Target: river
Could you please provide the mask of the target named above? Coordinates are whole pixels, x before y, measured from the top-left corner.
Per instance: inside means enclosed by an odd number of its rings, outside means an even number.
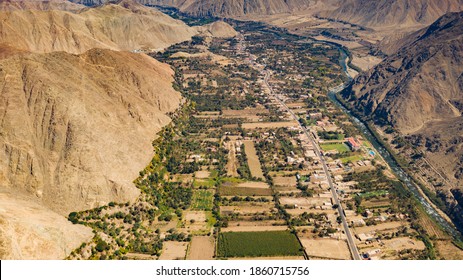
[[[338,101],[335,91],[330,91],[328,95],[331,100],[343,111],[350,116],[356,126],[371,143],[387,163],[395,174],[407,187],[410,192],[414,195],[424,208],[427,213],[444,229],[455,238],[459,238],[461,235],[454,225],[450,223],[439,214],[428,201],[424,198],[422,193],[418,190],[419,186],[417,186],[406,172],[401,168],[388,151],[371,132],[365,124],[356,117],[345,107]],[[343,70],[350,80],[352,79],[348,73],[348,66],[346,62],[348,55],[343,49],[338,47],[338,48],[341,53],[339,61]]]

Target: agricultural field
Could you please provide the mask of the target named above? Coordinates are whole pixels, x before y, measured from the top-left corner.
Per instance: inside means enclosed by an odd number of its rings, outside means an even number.
[[[188,251],[187,260],[209,260],[213,259],[214,255],[215,247],[215,242],[214,237],[210,236],[196,236],[192,238]]]
[[[350,260],[351,258],[350,252],[345,240],[337,240],[325,238],[324,239],[320,239],[300,238],[302,244],[309,258],[331,259],[344,260]]]
[[[226,178],[222,181],[222,185],[218,189],[220,195],[223,196],[272,196],[272,190],[267,183],[263,182],[254,182],[241,180],[237,180],[232,178]]]
[[[223,258],[244,257],[282,256],[295,256],[302,255],[301,248],[296,236],[288,231],[267,231],[265,232],[225,232],[219,234],[218,247],[218,256]]]
[[[227,176],[234,177],[239,177],[238,170],[239,165],[236,154],[236,150],[235,145],[236,147],[236,141],[231,140],[224,143],[226,148],[228,151],[228,155],[226,167],[227,172]]]
[[[273,183],[277,186],[296,186],[297,182],[296,177],[294,176],[284,176],[286,177],[280,176],[276,176],[278,177],[273,177]]]
[[[188,244],[187,242],[182,242],[171,241],[163,243],[164,247],[161,255],[158,260],[181,260],[185,259],[185,256]]]
[[[262,169],[260,164],[259,159],[256,153],[256,148],[255,150],[254,142],[249,140],[244,140],[246,141],[243,141],[245,147],[245,151],[247,156],[248,163],[251,174],[251,176],[256,178],[259,179],[264,179],[264,177]]]
[[[220,188],[219,186],[219,191],[220,195],[225,196],[265,196],[272,195],[272,190],[269,188],[255,188],[241,187],[225,186],[221,186]]]
[[[337,150],[339,153],[350,152],[350,149],[346,144],[340,143],[336,144],[320,144],[321,149],[324,151],[326,151]]]
[[[213,204],[213,192],[209,190],[195,190],[192,197],[192,202],[190,208],[193,210],[212,210]]]
[[[294,121],[289,121],[285,122],[267,122],[247,123],[243,123],[242,126],[243,129],[247,129],[251,130],[259,128],[285,128],[294,126],[298,126],[298,123]]]
[[[346,164],[352,162],[356,162],[364,159],[364,157],[360,155],[355,155],[346,157],[340,159],[343,164]]]

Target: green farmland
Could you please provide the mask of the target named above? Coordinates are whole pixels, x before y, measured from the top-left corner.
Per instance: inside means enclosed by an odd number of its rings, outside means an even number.
[[[268,231],[264,232],[228,232],[220,233],[218,241],[218,255],[225,258],[238,257],[252,257],[275,256],[291,256],[302,255],[301,247],[295,235],[287,231]]]
[[[198,190],[193,193],[191,208],[191,209],[196,210],[211,210],[213,206],[213,192],[208,190]]]
[[[343,143],[336,143],[332,144],[320,144],[320,146],[324,152],[325,151],[337,150],[339,153],[348,152],[350,151],[349,147],[345,144]]]

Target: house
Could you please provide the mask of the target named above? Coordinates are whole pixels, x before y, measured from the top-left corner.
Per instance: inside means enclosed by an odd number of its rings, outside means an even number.
[[[357,235],[358,239],[361,241],[372,241],[374,240],[374,236],[371,234],[369,234],[361,233]]]
[[[319,113],[309,113],[309,115],[310,119],[315,120],[321,120],[323,117],[322,113],[318,112]]]
[[[352,151],[356,151],[360,149],[361,147],[360,143],[357,142],[359,141],[357,141],[352,137],[348,138],[347,137],[347,142],[346,142],[349,147],[350,147]]]
[[[362,219],[356,219],[358,220],[354,220],[351,222],[353,226],[358,227],[366,226],[366,222]]]

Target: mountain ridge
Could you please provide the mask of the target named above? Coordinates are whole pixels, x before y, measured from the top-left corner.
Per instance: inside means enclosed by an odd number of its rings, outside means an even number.
[[[457,225],[463,227],[463,204],[461,183],[463,183],[463,18],[463,12],[446,14],[428,27],[413,33],[403,40],[404,44],[397,52],[389,56],[370,71],[360,74],[341,94],[359,116],[367,121],[374,121],[386,137],[389,129],[393,136],[388,136],[391,146],[409,161],[414,162],[415,158],[426,157],[425,165],[430,165],[430,172],[438,172],[436,177],[441,184],[432,184],[428,176],[429,188],[444,202],[448,213]]]

